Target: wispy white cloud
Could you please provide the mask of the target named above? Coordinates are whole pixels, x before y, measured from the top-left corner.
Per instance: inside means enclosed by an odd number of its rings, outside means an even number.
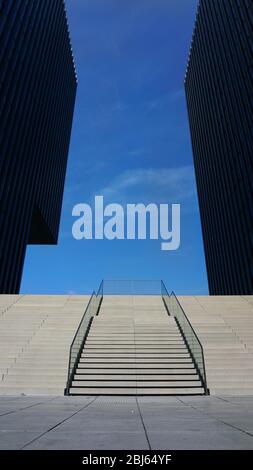
[[[127,108],[126,104],[123,102],[119,100],[120,101],[118,101],[112,105],[112,106],[109,110],[109,111],[111,114],[115,112],[121,112],[126,110]]]
[[[139,168],[125,171],[113,178],[108,185],[97,190],[95,194],[103,195],[106,202],[118,202],[124,204],[134,202],[141,202],[146,203],[150,202],[161,203],[182,203],[194,206],[196,201],[196,191],[193,165],[186,166],[173,168]]]
[[[91,165],[87,168],[84,169],[86,175],[93,175],[98,173],[99,172],[103,171],[106,165],[106,162],[101,160],[97,161],[96,161]]]
[[[139,157],[145,155],[147,153],[147,149],[143,147],[143,149],[141,146],[140,148],[132,149],[132,150],[128,152],[128,155],[132,157]]]
[[[175,102],[185,98],[185,93],[184,88],[180,88],[180,89],[172,91],[169,95],[169,99],[171,102]]]
[[[184,97],[184,88],[180,88],[175,90],[169,91],[157,97],[154,97],[154,99],[148,101],[147,104],[147,112],[149,112],[162,108],[165,103],[167,104],[170,103],[175,103],[183,99]]]
[[[119,100],[118,100],[114,102],[109,106],[104,106],[99,109],[98,108],[97,116],[94,117],[91,121],[91,125],[94,127],[103,127],[111,124],[111,123],[116,116],[118,118],[119,114],[124,112],[127,108],[127,106],[123,101]]]
[[[74,183],[66,185],[66,187],[64,191],[65,191],[65,196],[68,196],[70,194],[76,193],[80,190],[81,186],[81,184],[79,183]]]

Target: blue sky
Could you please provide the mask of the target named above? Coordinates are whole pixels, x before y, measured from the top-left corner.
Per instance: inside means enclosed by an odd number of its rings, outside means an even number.
[[[28,246],[21,291],[25,293],[88,293],[97,287],[101,279],[164,279],[168,289],[180,294],[206,294],[208,290],[190,139],[183,83],[197,4],[197,0],[67,0],[66,4],[73,48],[78,77],[78,89],[66,180],[59,240],[58,246]],[[72,209],[75,204],[83,202],[92,204],[94,195],[105,195],[105,202],[130,203],[181,203],[181,248],[174,252],[160,251],[160,241],[148,240],[140,241],[128,240],[74,240],[71,233],[73,224]]]

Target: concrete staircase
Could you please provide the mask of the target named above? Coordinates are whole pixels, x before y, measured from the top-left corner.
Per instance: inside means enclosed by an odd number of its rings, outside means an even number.
[[[204,395],[204,390],[186,345],[174,318],[168,315],[160,296],[106,296],[103,300],[99,315],[94,318],[87,338],[81,356],[70,391],[71,395]]]
[[[72,393],[88,393],[93,389],[100,393],[112,393],[111,383],[115,386],[117,381],[118,394],[146,393],[155,394],[184,393],[185,388],[178,387],[176,383],[180,382],[180,387],[187,380],[187,395],[190,391],[190,381],[199,386],[198,377],[186,349],[177,348],[185,345],[173,319],[167,315],[161,299],[157,296],[113,297],[105,296],[99,316],[94,319],[72,388]],[[81,319],[90,296],[15,296],[1,295],[0,300],[0,395],[18,395],[22,394],[43,395],[63,395],[67,380],[70,346]],[[218,296],[178,297],[204,348],[207,382],[211,395],[253,395],[253,296],[218,297]],[[106,382],[110,381],[110,388]],[[175,387],[172,391],[172,382]]]
[[[89,296],[34,296],[26,295],[22,296],[0,295],[0,395],[18,395],[22,394],[37,395],[48,395],[63,394],[65,388],[69,357],[69,347],[84,312]]]
[[[200,297],[179,297],[180,302],[199,337],[204,349],[207,380],[208,387],[210,391],[211,395],[252,395],[253,391],[253,296],[204,296]]]

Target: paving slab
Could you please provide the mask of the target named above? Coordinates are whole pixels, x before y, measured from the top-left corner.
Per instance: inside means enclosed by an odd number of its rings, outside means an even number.
[[[222,396],[216,397],[170,397],[98,396],[65,397],[61,396],[43,397],[0,397],[0,450],[27,449],[44,450],[48,449],[109,450],[137,450],[211,449],[253,449],[253,414],[252,410],[253,396],[233,397]]]
[[[144,433],[132,432],[123,432],[119,433],[101,432],[102,431],[93,433],[91,432],[77,433],[66,436],[59,432],[56,432],[49,436],[45,436],[27,446],[25,450],[42,450],[46,449],[51,450],[107,450],[148,450],[149,446]]]
[[[251,450],[253,449],[253,438],[247,435],[243,435],[238,431],[234,430],[218,431],[215,429],[208,430],[208,425],[205,430],[183,430],[176,430],[168,432],[151,432],[149,435],[149,439],[152,449],[161,450],[173,449],[174,450],[240,450],[244,449]]]

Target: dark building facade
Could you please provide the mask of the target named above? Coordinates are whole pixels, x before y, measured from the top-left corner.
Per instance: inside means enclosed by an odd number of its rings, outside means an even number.
[[[67,23],[64,0],[0,0],[0,293],[19,293],[25,253],[27,244],[57,244],[67,160],[77,83]]]
[[[198,9],[187,69],[185,83],[200,210],[210,293],[214,295],[253,294],[253,5],[252,0],[201,0]]]

